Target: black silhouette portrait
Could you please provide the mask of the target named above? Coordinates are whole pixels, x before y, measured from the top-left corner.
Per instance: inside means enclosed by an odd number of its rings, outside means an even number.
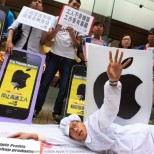
[[[80,84],[77,89],[77,94],[76,95],[80,98],[78,99],[84,101],[85,99],[85,93],[86,85],[84,84]]]
[[[31,76],[27,73],[25,73],[21,70],[16,70],[18,71],[15,71],[12,77],[11,83],[14,85],[14,89],[18,89],[18,90],[26,87],[26,83],[27,79]]]

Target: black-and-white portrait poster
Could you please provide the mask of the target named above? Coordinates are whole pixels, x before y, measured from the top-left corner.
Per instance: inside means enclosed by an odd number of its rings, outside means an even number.
[[[152,105],[152,68],[153,64],[152,59],[152,51],[145,51],[130,49],[119,49],[120,53],[122,50],[124,54],[122,62],[123,64],[127,59],[131,59],[131,61],[123,70],[120,80],[122,84],[122,90],[121,95],[120,106],[117,118],[116,117],[115,122],[122,125],[136,123],[148,123],[150,117]],[[88,48],[88,58],[87,77],[86,96],[85,115],[85,119],[91,114],[95,111],[102,106],[104,98],[104,85],[108,79],[106,72],[109,61],[109,51],[112,51],[114,57],[116,50],[116,48],[97,46],[91,44]]]

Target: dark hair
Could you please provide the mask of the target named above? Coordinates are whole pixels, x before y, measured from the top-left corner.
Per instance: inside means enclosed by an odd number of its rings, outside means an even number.
[[[81,6],[81,1],[80,0],[75,0],[80,4]],[[68,4],[69,3],[70,3],[74,0],[69,0]]]
[[[149,31],[149,33],[154,33],[154,28],[151,28]]]
[[[86,85],[84,84],[80,84],[77,89],[77,95],[82,95],[82,99],[81,97],[80,100],[85,100],[85,93]]]
[[[123,48],[122,43],[122,41],[125,36],[129,36],[131,40],[131,43],[129,47],[127,48],[130,49],[132,48],[132,39],[131,35],[127,34],[126,34],[122,35],[122,36],[119,41],[119,48]]]
[[[93,25],[94,28],[95,25],[99,25],[99,24],[103,25],[104,30],[105,28],[105,24],[100,20],[96,20]]]

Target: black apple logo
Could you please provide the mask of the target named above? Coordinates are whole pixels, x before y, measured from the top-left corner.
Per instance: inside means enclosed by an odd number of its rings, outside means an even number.
[[[120,82],[122,83],[122,87],[121,98],[119,111],[118,116],[124,119],[129,119],[131,118],[140,110],[141,106],[136,102],[135,97],[135,91],[136,89],[142,82],[139,78],[134,75],[131,74],[121,75]],[[107,74],[105,71],[104,73],[103,73],[99,75],[94,83],[93,91],[94,95],[94,98],[98,108],[100,108],[104,102],[104,85],[108,79]],[[132,63],[133,61],[133,57],[125,59],[122,63],[123,63],[129,59],[131,59],[131,61],[124,69],[128,68]]]
[[[16,70],[13,75],[12,78],[11,82],[15,87],[16,85],[16,87],[18,90],[26,87],[26,83],[27,79],[31,76],[27,73],[25,73],[21,70]],[[32,69],[28,69],[25,71],[29,71]]]

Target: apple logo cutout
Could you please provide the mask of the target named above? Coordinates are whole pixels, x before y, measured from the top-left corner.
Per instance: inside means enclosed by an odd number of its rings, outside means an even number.
[[[141,79],[134,75],[130,74],[125,74],[120,77],[120,81],[122,84],[122,90],[121,95],[120,106],[118,114],[119,117],[125,119],[130,119],[140,110],[141,106],[136,102],[135,97],[135,92],[137,87],[142,83]],[[100,108],[104,102],[104,86],[106,82],[108,79],[107,73],[106,72],[102,72],[97,78],[94,83],[93,92],[95,101],[98,108]],[[131,58],[126,58],[126,59],[122,61],[122,64],[126,62],[129,59],[131,59],[131,62],[123,69],[126,69],[131,65],[133,61],[133,57],[129,57]]]

